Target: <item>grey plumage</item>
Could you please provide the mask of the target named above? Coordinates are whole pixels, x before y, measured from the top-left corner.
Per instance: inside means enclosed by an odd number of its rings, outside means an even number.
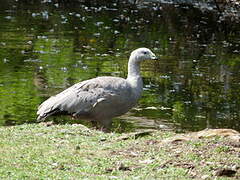
[[[156,59],[156,57],[149,49],[145,48],[139,48],[131,53],[129,60],[128,67],[128,75],[127,79],[116,77],[103,76],[77,83],[60,93],[56,95],[51,97],[42,103],[39,107],[37,112],[38,116],[37,120],[39,121],[43,120],[52,115],[65,112],[64,113],[72,115],[73,117],[87,119],[100,123],[103,127],[107,128],[111,126],[113,116],[114,117],[119,116],[125,113],[134,106],[135,106],[138,100],[141,96],[143,84],[142,83],[142,79],[140,75],[140,62],[144,60],[151,59]]]

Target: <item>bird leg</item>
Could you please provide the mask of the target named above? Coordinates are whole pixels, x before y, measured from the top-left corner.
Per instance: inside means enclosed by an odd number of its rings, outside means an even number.
[[[112,127],[112,120],[110,119],[106,119],[108,120],[103,120],[99,121],[100,129],[101,131],[106,132],[110,132],[110,131]]]
[[[98,127],[98,124],[96,120],[90,120],[91,123],[93,127]]]

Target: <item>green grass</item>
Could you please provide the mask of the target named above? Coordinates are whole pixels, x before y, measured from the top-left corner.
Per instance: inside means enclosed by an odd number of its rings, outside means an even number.
[[[105,133],[98,131],[89,129],[81,125],[56,125],[48,126],[44,124],[30,124],[17,126],[0,128],[0,179],[101,179],[190,179],[194,178],[198,179],[204,176],[213,177],[216,169],[224,167],[240,166],[239,156],[240,152],[239,148],[229,144],[227,139],[221,138],[210,138],[186,142],[164,143],[160,140],[176,135],[172,132],[164,131],[157,131],[145,136],[138,137],[131,134]],[[233,178],[239,178],[239,172],[237,172]],[[229,179],[223,176],[214,178],[221,179]]]

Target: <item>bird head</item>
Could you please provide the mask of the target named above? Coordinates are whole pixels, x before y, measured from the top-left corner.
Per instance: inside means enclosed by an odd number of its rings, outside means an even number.
[[[157,58],[156,56],[150,49],[146,48],[139,48],[135,50],[131,53],[130,59],[131,58],[136,60],[134,61],[140,62],[146,60],[156,60]]]

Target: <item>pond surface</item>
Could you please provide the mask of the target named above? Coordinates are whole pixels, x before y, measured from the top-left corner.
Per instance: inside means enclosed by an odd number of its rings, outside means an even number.
[[[144,92],[138,106],[122,117],[114,119],[114,127],[120,131],[129,131],[138,128],[161,128],[172,127],[182,130],[198,130],[208,127],[240,129],[240,25],[231,22],[221,21],[218,15],[211,12],[204,12],[189,6],[177,6],[169,4],[155,4],[148,7],[140,7],[122,3],[104,3],[100,4],[87,2],[68,4],[51,3],[50,1],[30,1],[26,3],[7,1],[1,2],[0,12],[0,125],[15,125],[25,123],[34,123],[36,119],[36,110],[39,104],[50,96],[59,92],[77,82],[103,75],[126,77],[127,73],[127,61],[130,52],[139,47],[148,47],[161,59],[156,62],[149,62],[142,64],[142,74],[144,82]],[[66,118],[60,118],[62,123],[72,121]]]

